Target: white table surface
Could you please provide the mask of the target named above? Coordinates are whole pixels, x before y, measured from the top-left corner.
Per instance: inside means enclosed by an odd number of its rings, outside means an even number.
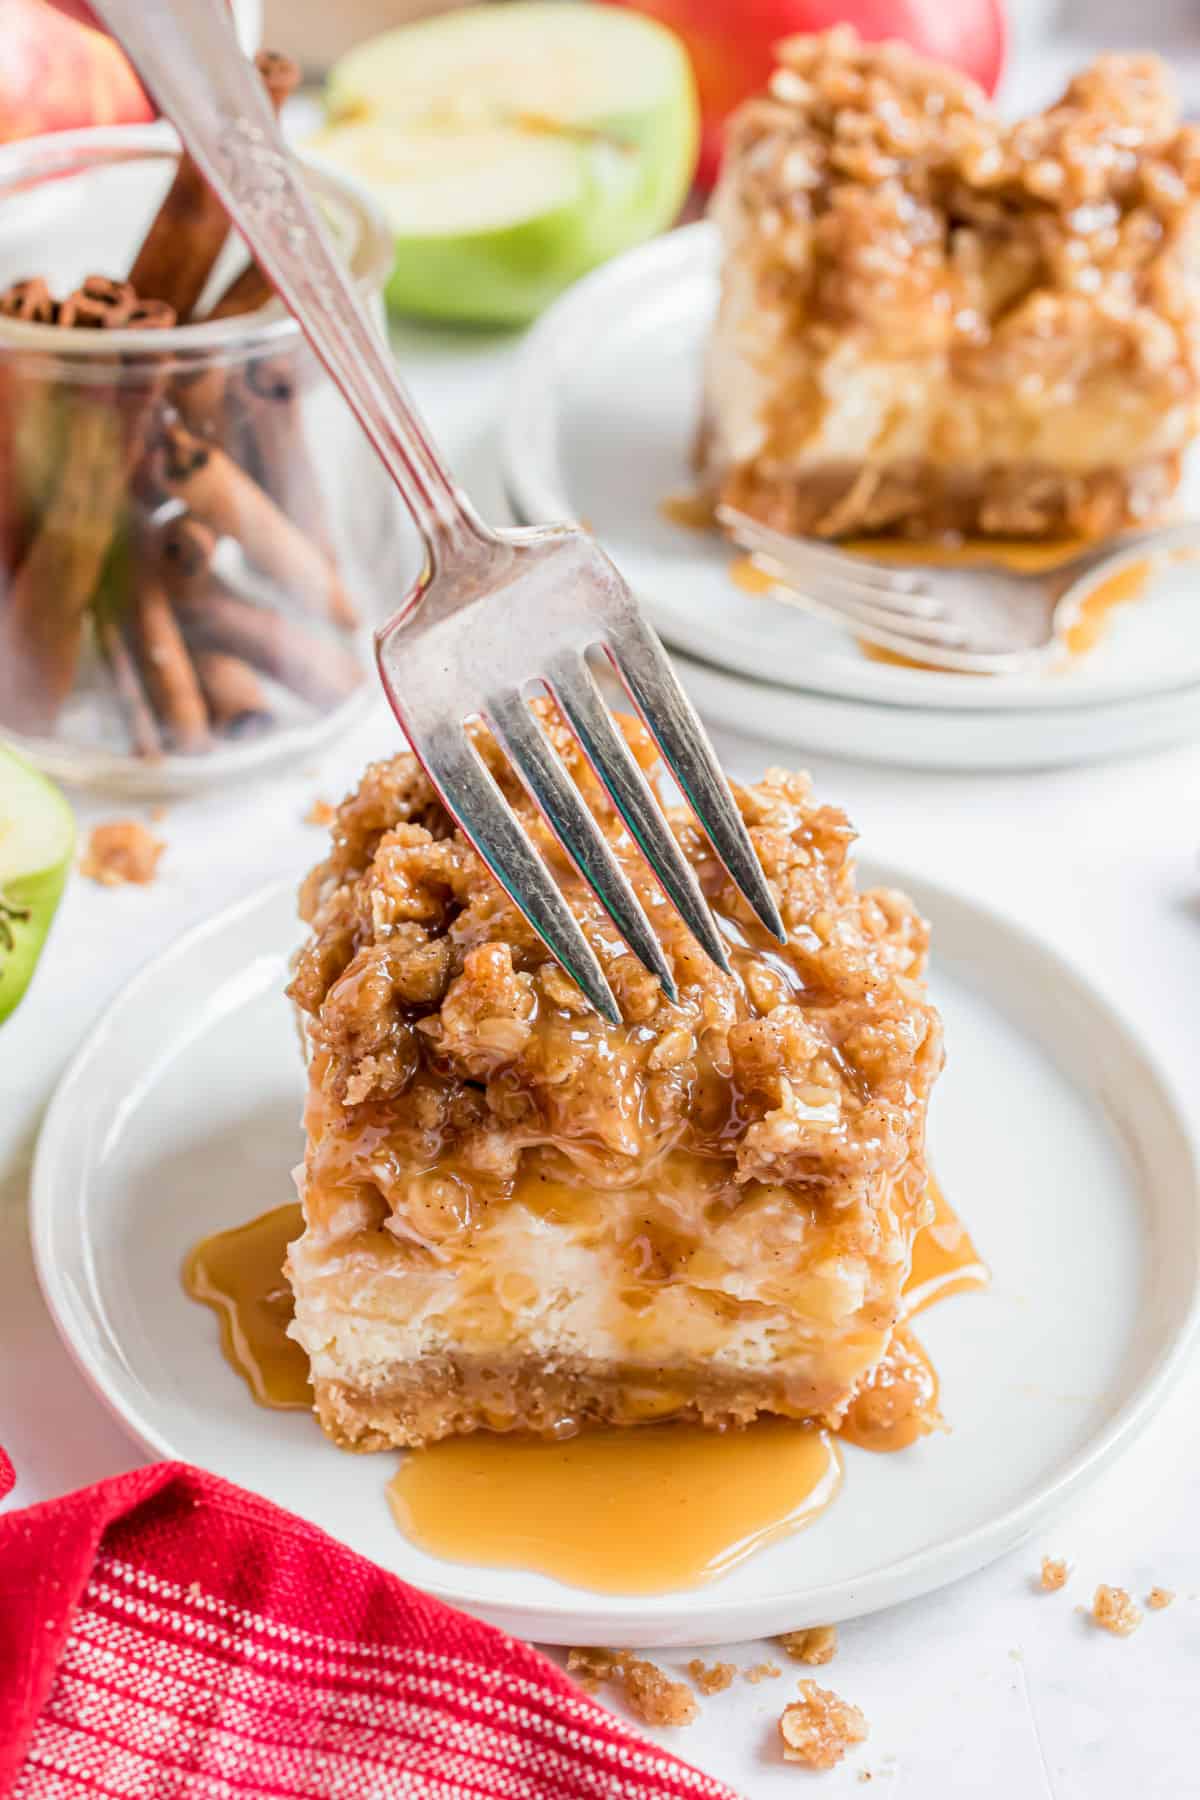
[[[1196,1714],[1200,1677],[1200,1435],[1194,1423],[1200,1370],[1193,1370],[1136,1455],[1089,1495],[1053,1534],[938,1595],[843,1628],[837,1661],[814,1674],[865,1709],[871,1740],[839,1770],[816,1779],[780,1762],[774,1722],[802,1669],[705,1700],[699,1722],[660,1739],[755,1800],[772,1800],[819,1778],[822,1794],[856,1793],[864,1770],[895,1800],[1025,1799],[1166,1800],[1200,1792]],[[339,799],[368,758],[396,747],[390,719],[380,710],[338,745],[288,775],[172,805],[159,829],[169,844],[158,881],[146,888],[105,889],[74,876],[30,996],[0,1035],[0,1433],[19,1474],[10,1507],[52,1496],[136,1465],[142,1453],[95,1400],[58,1341],[34,1280],[25,1214],[29,1166],[41,1114],[67,1058],[128,975],[190,925],[266,880],[299,875],[322,853],[322,834],[302,821],[315,796]],[[822,795],[845,806],[873,852],[918,866],[1005,907],[1074,957],[1172,1063],[1178,1087],[1200,1127],[1200,810],[1200,745],[1121,765],[1009,777],[918,774],[805,756]],[[490,456],[491,426],[513,341],[408,329],[396,341],[409,381],[485,511],[503,516]],[[1101,1580],[1124,1585],[1140,1598],[1153,1583],[1178,1590],[1177,1602],[1124,1642],[1093,1629],[1076,1610]],[[721,734],[718,745],[734,773],[752,776],[787,752]],[[1076,1570],[1066,1593],[1042,1596],[1030,1586],[1042,1551],[1068,1555]],[[78,796],[79,827],[136,809]],[[771,1655],[767,1644],[703,1653],[749,1665]],[[688,1660],[677,1650],[660,1658],[669,1669]]]

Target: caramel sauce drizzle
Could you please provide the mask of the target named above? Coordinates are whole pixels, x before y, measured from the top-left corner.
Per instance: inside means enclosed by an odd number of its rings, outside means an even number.
[[[835,1438],[878,1454],[902,1450],[941,1425],[936,1373],[906,1321],[952,1294],[987,1286],[987,1271],[965,1229],[931,1179],[934,1219],[918,1233],[904,1290],[903,1320],[886,1355],[857,1394],[836,1434],[796,1421],[768,1416],[733,1434],[681,1423],[587,1430],[559,1440],[478,1433],[407,1454],[386,1489],[389,1505],[400,1529],[423,1549],[452,1561],[531,1569],[589,1589],[629,1593],[677,1590],[713,1580],[766,1545],[807,1525],[832,1501],[840,1485],[843,1465]],[[200,1242],[186,1258],[183,1276],[186,1292],[218,1313],[223,1353],[261,1405],[292,1410],[312,1406],[307,1358],[286,1334],[293,1302],[282,1268],[287,1246],[302,1230],[301,1208],[293,1203]]]
[[[302,1207],[294,1202],[268,1212],[242,1226],[215,1234],[196,1244],[185,1259],[182,1278],[186,1293],[217,1312],[223,1356],[247,1383],[256,1402],[277,1409],[311,1409],[313,1400],[305,1351],[286,1334],[293,1315],[293,1294],[282,1269],[288,1245],[304,1231]]]

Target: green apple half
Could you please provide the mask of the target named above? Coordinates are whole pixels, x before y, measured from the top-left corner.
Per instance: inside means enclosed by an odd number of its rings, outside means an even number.
[[[75,841],[74,817],[63,795],[34,769],[0,746],[0,1022],[7,1018],[24,995],[41,952],[65,884]]]
[[[697,154],[699,112],[687,52],[669,31],[640,15],[558,0],[523,0],[502,6],[473,7],[395,30],[359,46],[334,67],[326,94],[330,123],[311,143],[317,154],[371,188],[394,230],[397,256],[387,296],[396,309],[439,318],[485,323],[524,323],[585,270],[671,224],[688,189]]]

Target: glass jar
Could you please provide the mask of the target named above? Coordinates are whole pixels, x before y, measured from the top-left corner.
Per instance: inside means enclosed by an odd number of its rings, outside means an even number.
[[[115,328],[87,328],[89,277],[123,278],[177,168],[178,150],[166,127],[91,129],[17,143],[0,151],[0,289],[36,276],[55,297],[85,295],[50,319],[0,317],[0,733],[46,770],[68,781],[147,795],[179,792],[304,752],[345,725],[375,693],[371,641],[381,589],[389,611],[414,550],[402,504],[352,415],[277,301],[237,316],[164,328],[152,309]],[[369,200],[343,178],[309,165],[311,187],[376,317],[392,254],[389,234]],[[232,232],[196,312],[245,265],[245,252]],[[47,315],[37,286],[25,311]],[[103,318],[104,282],[93,289]]]

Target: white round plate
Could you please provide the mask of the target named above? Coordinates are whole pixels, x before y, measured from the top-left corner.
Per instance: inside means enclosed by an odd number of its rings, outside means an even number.
[[[1126,699],[1107,706],[984,712],[905,707],[839,698],[833,695],[805,692],[718,669],[675,651],[675,670],[705,720],[764,742],[815,753],[913,768],[966,772],[1033,770],[1085,764],[1200,740],[1200,684],[1177,692]]]
[[[1007,678],[969,678],[872,662],[860,652],[851,635],[767,596],[750,596],[731,581],[732,548],[716,534],[674,524],[663,515],[661,502],[691,485],[690,455],[699,416],[702,356],[717,301],[718,249],[714,228],[704,222],[668,234],[611,262],[570,289],[530,330],[515,364],[504,411],[501,467],[510,502],[523,521],[584,520],[632,583],[668,643],[723,669],[810,691],[898,705],[985,711],[1096,704],[1200,683],[1200,614],[1195,563],[1177,563],[1155,576],[1138,603],[1115,609],[1102,644],[1061,673]]]
[[[954,1298],[922,1317],[919,1329],[941,1373],[944,1411],[953,1429],[889,1458],[846,1448],[843,1492],[809,1529],[764,1550],[715,1583],[686,1593],[631,1597],[588,1593],[535,1574],[446,1563],[415,1549],[392,1524],[383,1493],[396,1456],[347,1456],[327,1442],[307,1415],[261,1411],[218,1351],[216,1320],[180,1289],[180,1262],[195,1239],[286,1202],[301,1144],[298,1122],[303,1084],[293,1023],[282,990],[296,932],[292,887],[273,887],[218,915],[150,964],[109,1009],[62,1081],[43,1127],[33,1180],[33,1231],[40,1282],[62,1335],[100,1395],[150,1451],[201,1465],[289,1507],[401,1576],[522,1636],[549,1642],[718,1643],[864,1613],[936,1587],[978,1567],[1030,1532],[1133,1441],[1158,1406],[1196,1328],[1200,1238],[1195,1160],[1181,1119],[1147,1051],[1081,977],[1036,939],[975,903],[920,880],[868,867],[864,879],[904,880],[935,926],[934,993],[945,1014],[950,1060],[933,1108],[932,1151],[939,1177],[994,1272],[991,1292]]]

